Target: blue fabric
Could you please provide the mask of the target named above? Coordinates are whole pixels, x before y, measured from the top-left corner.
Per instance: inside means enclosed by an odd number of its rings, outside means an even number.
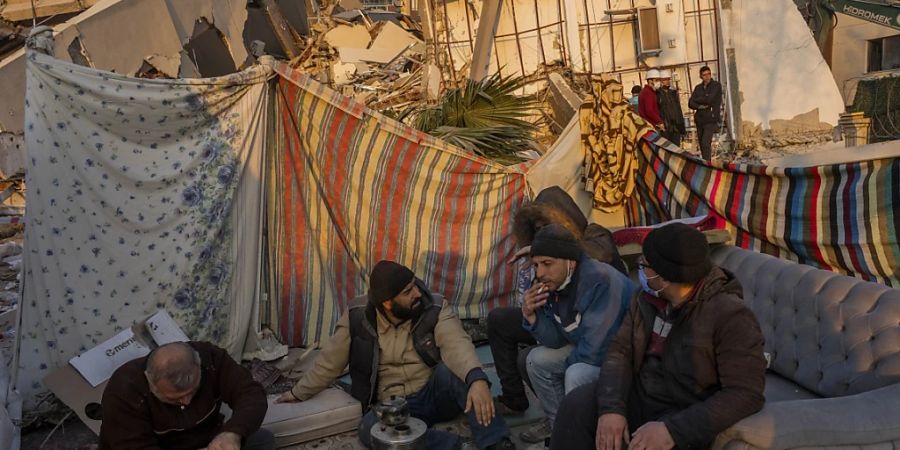
[[[426,434],[426,448],[438,450],[452,450],[459,441],[459,436],[453,433],[432,429],[434,424],[454,419],[464,412],[469,387],[448,369],[445,364],[439,363],[435,368],[427,384],[418,392],[407,398],[409,409],[411,416],[423,420],[429,428]],[[479,424],[473,410],[466,414],[476,446],[482,449],[499,442],[511,434],[502,416],[496,415],[487,428]],[[371,409],[361,421],[358,435],[362,444],[368,448],[372,447],[370,429],[378,421]]]
[[[537,319],[532,326],[526,320],[523,324],[541,345],[551,348],[560,348],[569,344],[574,344],[575,348],[566,360],[567,366],[579,362],[601,367],[607,349],[619,326],[628,308],[629,301],[638,288],[631,280],[608,264],[602,263],[583,255],[577,264],[578,279],[575,294],[576,303],[575,308],[581,315],[581,322],[575,330],[568,332],[554,319],[551,306],[546,305],[536,312]]]

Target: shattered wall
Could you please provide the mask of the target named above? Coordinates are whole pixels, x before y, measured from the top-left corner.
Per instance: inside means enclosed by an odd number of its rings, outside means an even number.
[[[769,148],[812,143],[830,139],[832,129],[844,109],[843,101],[829,69],[807,25],[792,0],[772,0],[764,2],[749,0],[723,1],[723,19],[726,51],[733,49],[738,84],[731,87],[735,102],[739,106],[742,123],[741,145],[746,147],[763,146]]]
[[[204,48],[198,50],[190,45],[197,29],[197,23],[206,21],[220,39],[220,43],[210,40],[204,41],[221,47],[210,50],[212,55],[229,55],[228,67],[241,68],[249,62],[244,42],[244,27],[247,17],[246,0],[195,0],[191,1],[171,0],[103,0],[83,13],[54,28],[56,34],[54,56],[60,59],[132,76],[149,64],[163,76],[189,78],[221,74],[214,64],[206,74],[194,61],[202,60]],[[18,132],[23,129],[24,93],[24,51],[20,50],[0,62],[0,129],[4,131]]]

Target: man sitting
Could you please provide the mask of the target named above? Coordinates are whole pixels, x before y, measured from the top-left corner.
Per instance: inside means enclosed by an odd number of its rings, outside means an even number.
[[[550,437],[550,429],[559,405],[566,393],[579,386],[594,381],[598,375],[608,346],[620,324],[636,287],[627,277],[607,264],[599,262],[585,255],[574,235],[561,225],[552,224],[539,229],[532,242],[530,252],[536,275],[534,285],[526,292],[522,311],[524,328],[532,333],[539,345],[528,354],[526,367],[529,379],[548,419],[520,435],[525,442],[541,442]]]
[[[742,288],[733,275],[711,263],[707,241],[702,233],[686,225],[675,223],[649,232],[643,244],[643,259],[638,266],[643,292],[635,297],[603,364],[603,370],[596,383],[580,387],[567,396],[561,407],[551,442],[551,449],[595,448],[605,450],[624,448],[623,441],[629,450],[708,448],[718,433],[762,408],[765,377],[764,340],[755,316],[742,302]]]
[[[130,361],[115,371],[108,383],[102,397],[102,422],[100,434],[100,450],[156,449],[263,450],[275,450],[275,441],[271,432],[259,428],[267,411],[266,395],[261,385],[253,380],[248,370],[236,363],[223,349],[204,342],[175,342],[158,347],[147,356]],[[224,421],[219,409],[222,402],[228,404],[233,414],[228,421]]]
[[[334,333],[314,362],[314,366],[291,390],[281,395],[277,401],[286,402],[307,400],[333,383],[349,363],[352,395],[360,401],[366,414],[360,422],[359,435],[361,443],[370,449],[373,445],[370,430],[378,420],[370,408],[374,402],[394,395],[406,397],[411,416],[421,419],[430,427],[435,423],[451,420],[465,411],[477,448],[511,449],[515,446],[509,439],[509,430],[501,417],[495,416],[487,377],[483,371],[470,338],[464,331],[460,322],[439,295],[430,293],[422,281],[418,280],[410,269],[391,261],[379,261],[371,272],[369,293],[353,300],[348,311],[339,319]],[[426,433],[427,449],[452,449],[461,444],[458,435],[430,428]]]
[[[590,223],[570,195],[556,185],[542,190],[532,202],[518,209],[513,217],[513,233],[517,244],[521,247],[510,263],[515,263],[521,258],[529,257],[531,244],[535,234],[542,228],[552,223],[560,224],[575,235],[586,255],[598,261],[607,263],[625,274],[626,269],[613,240],[611,232],[598,224]],[[502,394],[495,399],[495,407],[498,413],[512,416],[523,415],[529,406],[522,377],[527,375],[526,362],[528,353],[537,345],[532,334],[521,326],[523,319],[520,299],[514,306],[494,308],[487,317],[488,339],[496,370],[500,380]],[[523,294],[531,286],[534,278],[534,268],[529,259],[528,265],[523,264],[517,275],[518,293]]]

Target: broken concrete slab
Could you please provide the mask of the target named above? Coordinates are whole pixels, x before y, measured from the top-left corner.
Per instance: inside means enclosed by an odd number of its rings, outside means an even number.
[[[26,157],[24,137],[24,133],[0,133],[0,177],[7,178],[18,173],[24,173]]]
[[[145,60],[148,64],[152,66],[167,76],[173,78],[177,78],[179,75],[179,68],[181,64],[181,57],[177,55],[168,56],[155,54],[157,55],[149,55]]]
[[[357,66],[353,63],[346,63],[338,62],[332,65],[332,80],[335,85],[338,86],[346,84],[352,81],[357,71]]]
[[[398,54],[407,48],[415,45],[422,44],[422,52],[424,49],[424,42],[414,36],[399,26],[392,22],[382,22],[383,24],[376,37],[369,48],[372,49],[389,51]]]
[[[31,0],[6,0],[0,12],[0,17],[12,22],[30,19],[34,17],[38,18],[61,14],[67,14],[82,11],[97,3],[100,0],[39,0],[35,1],[33,6]]]
[[[324,39],[331,47],[336,48],[342,47],[351,48],[364,49],[368,48],[371,42],[371,37],[367,28],[362,25],[338,25],[325,33]]]

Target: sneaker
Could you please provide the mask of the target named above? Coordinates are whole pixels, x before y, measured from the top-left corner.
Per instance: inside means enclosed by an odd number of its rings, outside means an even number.
[[[515,450],[516,448],[515,444],[507,437],[497,443],[486,447],[486,450]]]
[[[520,439],[525,442],[534,444],[537,443],[542,443],[547,439],[551,437],[552,432],[552,428],[548,420],[542,420],[527,430],[519,434]]]
[[[502,400],[500,396],[498,396],[493,398],[495,413],[502,416],[510,416],[514,417],[523,416],[526,412],[528,406],[526,403],[525,408],[521,409],[513,408],[509,406]]]

